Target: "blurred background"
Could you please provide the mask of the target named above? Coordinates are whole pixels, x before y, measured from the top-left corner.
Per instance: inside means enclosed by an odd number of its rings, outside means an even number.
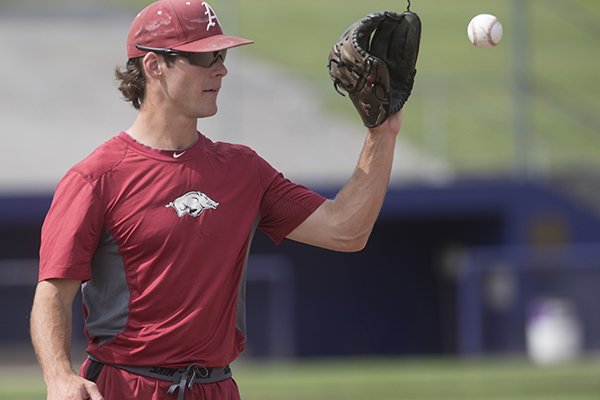
[[[421,15],[423,31],[415,88],[407,105],[388,195],[366,250],[356,254],[339,254],[291,242],[276,246],[258,232],[251,251],[248,284],[249,345],[235,373],[245,399],[600,399],[600,95],[600,3],[594,0],[484,0],[412,1],[411,10]],[[130,22],[147,1],[54,0],[0,0],[0,37],[5,48],[0,58],[0,115],[2,142],[0,186],[0,399],[42,399],[44,387],[29,343],[28,320],[36,280],[40,229],[55,186],[64,173],[101,143],[129,127],[136,113],[119,94],[113,68],[126,62],[125,41]],[[211,139],[248,144],[291,179],[332,198],[351,175],[366,134],[350,101],[335,94],[326,69],[328,50],[350,23],[373,11],[406,9],[405,1],[372,0],[368,2],[342,0],[289,2],[270,0],[212,0],[225,31],[256,40],[256,44],[230,51],[217,116],[199,122],[198,128]],[[465,30],[470,19],[481,12],[497,15],[504,27],[504,39],[496,49],[477,49],[469,43]],[[82,361],[84,344],[80,305],[74,306],[74,365]]]

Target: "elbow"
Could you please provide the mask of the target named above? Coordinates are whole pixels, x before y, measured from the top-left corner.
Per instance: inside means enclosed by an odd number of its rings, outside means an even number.
[[[334,235],[336,248],[335,250],[342,252],[358,252],[364,250],[367,244],[371,234],[373,226],[368,225],[348,227],[343,224],[338,224],[336,227],[336,234]]]
[[[363,234],[350,237],[346,237],[338,239],[335,245],[332,249],[336,251],[349,253],[358,252],[364,250],[368,242],[370,234]]]
[[[363,241],[358,241],[351,244],[346,247],[343,251],[348,253],[352,253],[359,252],[365,249],[366,245],[367,245],[367,241]]]
[[[322,227],[327,237],[327,245],[323,246],[335,251],[351,253],[361,251],[366,247],[373,228],[373,222],[368,218],[356,214],[343,211],[333,202],[329,202],[326,209],[329,213],[330,218],[326,218],[325,223]]]

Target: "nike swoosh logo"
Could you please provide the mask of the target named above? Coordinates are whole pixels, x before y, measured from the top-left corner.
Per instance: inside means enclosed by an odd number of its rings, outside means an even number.
[[[178,153],[174,152],[173,155],[173,157],[177,159],[178,158],[182,156],[184,154],[185,154],[186,151],[182,151],[184,152]]]

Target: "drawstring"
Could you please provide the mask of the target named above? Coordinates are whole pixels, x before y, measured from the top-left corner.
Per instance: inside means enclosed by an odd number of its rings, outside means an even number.
[[[167,394],[174,394],[176,390],[179,390],[177,397],[177,400],[183,400],[186,388],[191,391],[193,385],[196,378],[205,378],[209,376],[210,372],[207,368],[192,364],[187,367],[180,380],[179,383],[173,383],[168,390]]]

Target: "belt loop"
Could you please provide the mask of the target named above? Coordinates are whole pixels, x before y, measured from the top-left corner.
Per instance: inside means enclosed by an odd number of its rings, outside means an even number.
[[[93,359],[89,358],[88,364],[87,368],[85,372],[84,378],[95,383],[96,383],[102,370],[104,366],[104,364],[97,361]]]

